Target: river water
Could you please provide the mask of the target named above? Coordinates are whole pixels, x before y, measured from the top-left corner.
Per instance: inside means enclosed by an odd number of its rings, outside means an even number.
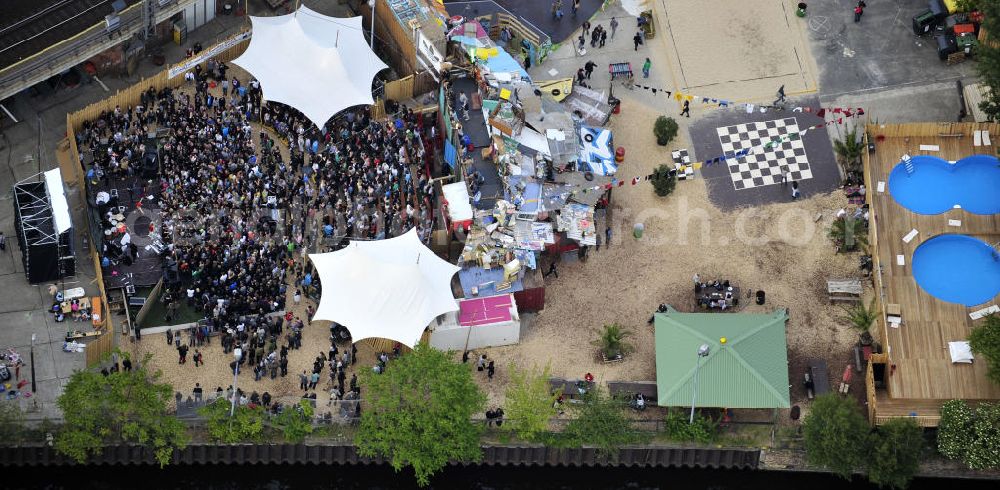
[[[85,467],[65,467],[58,470],[8,470],[1,487],[8,489],[72,489],[115,490],[119,489],[252,490],[331,489],[362,489],[381,490],[417,488],[411,472],[396,473],[386,466],[319,466],[283,465],[279,466],[175,466],[166,468],[89,466]],[[763,489],[876,489],[863,480],[847,481],[830,475],[814,473],[721,470],[622,468],[545,468],[453,467],[433,477],[429,489],[524,490],[628,489],[632,490],[677,489],[710,490]],[[959,487],[963,490],[999,489],[998,481],[931,479],[916,479],[910,486],[911,490],[941,490]]]

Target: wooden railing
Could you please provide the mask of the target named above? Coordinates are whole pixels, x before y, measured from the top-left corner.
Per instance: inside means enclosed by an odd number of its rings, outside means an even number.
[[[899,416],[875,415],[875,426],[883,425],[893,419],[906,417],[913,420],[921,427],[938,427],[941,417],[939,416]]]
[[[874,382],[873,367],[873,363],[870,361],[867,366],[865,376],[866,394],[868,405],[868,416],[870,424],[875,425],[877,416],[877,401],[876,390]]]

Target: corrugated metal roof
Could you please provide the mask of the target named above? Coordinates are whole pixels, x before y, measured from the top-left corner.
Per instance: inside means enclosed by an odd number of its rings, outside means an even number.
[[[682,313],[670,308],[667,312],[655,314],[656,370],[657,376],[658,404],[662,406],[689,406],[691,402],[697,353],[701,344],[710,346],[710,354],[700,360],[696,405],[700,407],[745,408],[785,408],[790,407],[787,352],[785,325],[788,317],[785,309],[768,314],[709,313]],[[719,340],[726,337],[724,344]]]

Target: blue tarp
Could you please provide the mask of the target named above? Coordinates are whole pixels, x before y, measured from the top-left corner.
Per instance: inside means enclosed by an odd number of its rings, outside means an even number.
[[[487,59],[485,64],[492,73],[518,73],[523,80],[530,81],[530,78],[528,74],[517,60],[503,49],[498,47],[498,54]]]
[[[455,166],[457,154],[456,148],[452,144],[450,141],[445,141],[445,145],[444,158],[446,163],[452,168],[456,167]]]
[[[468,299],[472,298],[494,296],[498,294],[514,293],[524,290],[523,281],[519,279],[512,283],[511,287],[502,291],[496,291],[496,284],[503,282],[504,274],[502,266],[497,266],[487,270],[477,266],[477,267],[464,268],[459,271],[459,277],[463,289],[464,297]],[[479,285],[478,295],[473,295],[471,289]],[[484,286],[481,285],[492,281],[492,285]]]

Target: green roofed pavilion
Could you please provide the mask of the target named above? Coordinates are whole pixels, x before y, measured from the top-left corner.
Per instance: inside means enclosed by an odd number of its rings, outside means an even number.
[[[720,408],[786,408],[790,406],[786,332],[787,311],[782,309],[769,314],[712,313],[683,313],[670,308],[666,312],[655,314],[656,370],[658,406],[690,406],[698,350],[703,343],[711,347],[708,356],[701,359],[699,368],[696,406]]]

